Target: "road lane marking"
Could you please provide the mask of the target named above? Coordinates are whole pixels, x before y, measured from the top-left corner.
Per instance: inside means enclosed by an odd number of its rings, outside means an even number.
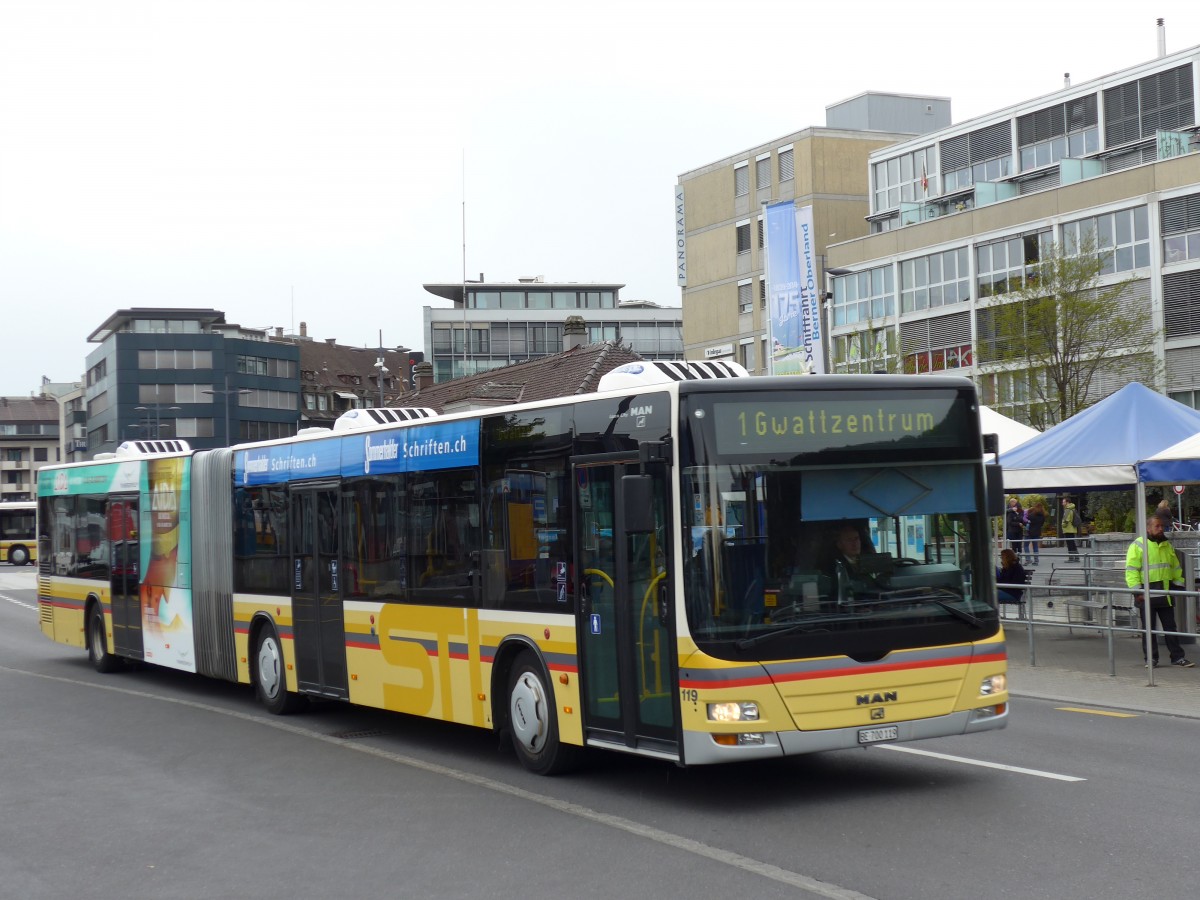
[[[0,664],[0,672],[31,677],[184,706],[237,719],[341,747],[411,768],[531,802],[561,813],[605,826],[787,885],[830,900],[876,900],[866,894],[816,879],[623,817],[606,813],[572,802],[541,794],[483,776],[350,740],[309,730],[275,719],[224,708],[197,701],[12,668]]]
[[[1101,710],[1087,708],[1065,707],[1057,707],[1057,711],[1096,715],[1120,718],[1134,718],[1139,717],[1139,714]]]
[[[0,598],[20,607],[33,611],[37,611],[39,607],[13,597],[8,596],[4,594],[0,594]]]
[[[876,745],[876,749],[913,754],[948,761],[1028,775],[1067,782],[1084,782],[1086,778],[1065,775],[1061,774],[956,756],[909,747],[883,744],[885,745]]]

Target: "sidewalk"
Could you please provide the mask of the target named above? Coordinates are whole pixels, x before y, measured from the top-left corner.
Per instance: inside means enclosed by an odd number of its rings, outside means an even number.
[[[1116,675],[1111,676],[1106,632],[1077,625],[1072,629],[1034,626],[1034,661],[1031,665],[1028,624],[1010,621],[1004,623],[1007,642],[1010,693],[1016,698],[1044,699],[1067,704],[1137,712],[1148,712],[1200,719],[1200,643],[1184,644],[1184,652],[1198,667],[1187,669],[1172,667],[1160,636],[1160,666],[1154,670],[1155,687],[1149,687],[1149,672],[1143,665],[1141,651],[1145,635],[1115,632],[1113,638]]]

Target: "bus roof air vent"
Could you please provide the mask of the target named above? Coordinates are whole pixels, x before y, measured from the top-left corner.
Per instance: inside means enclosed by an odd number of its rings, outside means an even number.
[[[348,410],[337,419],[334,425],[334,431],[354,430],[381,425],[392,425],[420,419],[436,417],[437,413],[434,409],[421,407],[387,408],[383,406]]]
[[[739,364],[727,361],[660,361],[656,362],[634,362],[621,365],[602,376],[598,385],[597,391],[624,390],[649,385],[695,380],[722,379],[748,376],[747,370]]]
[[[189,453],[191,449],[187,441],[178,439],[166,439],[162,440],[140,440],[126,441],[119,445],[114,455],[118,458],[126,458],[168,454]]]

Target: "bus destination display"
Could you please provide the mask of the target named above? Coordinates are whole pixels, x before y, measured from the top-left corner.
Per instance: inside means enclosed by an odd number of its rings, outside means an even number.
[[[886,446],[901,442],[926,448],[956,446],[968,441],[966,409],[955,397],[944,397],[807,399],[717,402],[713,407],[717,451],[722,454],[753,453],[799,453]]]

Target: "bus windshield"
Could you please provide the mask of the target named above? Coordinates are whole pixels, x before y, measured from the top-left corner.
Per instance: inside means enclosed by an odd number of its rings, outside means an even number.
[[[880,658],[895,649],[977,640],[995,633],[999,622],[989,594],[987,526],[980,511],[982,470],[979,461],[979,439],[957,398],[914,397],[908,406],[915,415],[930,411],[922,429],[865,438],[860,430],[848,438],[806,434],[789,443],[786,437],[752,432],[739,443],[739,425],[762,408],[752,397],[696,405],[705,415],[693,416],[690,461],[682,473],[685,533],[684,575],[689,629],[700,648],[712,655],[731,659],[845,655],[861,661]],[[772,397],[768,433],[787,407],[807,425],[814,402],[831,415],[868,415],[869,400],[861,408],[838,397],[798,398],[782,402]],[[903,398],[888,408],[906,409]]]

